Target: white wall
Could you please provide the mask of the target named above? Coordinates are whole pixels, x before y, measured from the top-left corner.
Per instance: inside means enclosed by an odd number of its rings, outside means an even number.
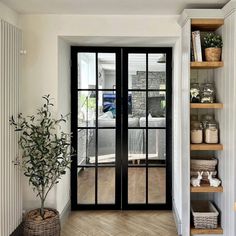
[[[182,50],[181,54],[182,58],[181,64],[182,68],[181,85],[181,127],[182,132],[181,133],[181,152],[182,150],[181,160],[182,172],[181,170],[182,180],[182,184],[181,188],[182,194],[182,200],[181,204],[182,212],[182,236],[189,236],[190,222],[190,186],[189,182],[190,170],[190,126],[189,128],[190,120],[190,116],[189,118],[190,110],[189,106],[190,102],[189,97],[190,85],[189,80],[190,82],[190,71],[189,67],[190,55],[190,20],[188,20],[183,27],[182,36]]]
[[[19,26],[19,16],[17,12],[11,9],[4,4],[0,2],[0,18],[5,21],[13,25],[18,26]]]
[[[70,100],[70,95],[71,97],[70,90],[70,45],[62,39],[58,37],[58,97],[57,95],[58,103],[58,114],[62,114],[65,115],[71,113]],[[56,185],[58,195],[56,195],[57,199],[57,208],[59,212],[62,212],[67,203],[70,202],[70,171],[68,168],[65,176],[63,176],[61,180],[57,186]],[[68,119],[67,123],[62,127],[63,131],[67,133],[71,133],[70,124],[70,119]],[[59,194],[59,193],[63,193],[64,194]]]
[[[182,118],[181,105],[181,62],[180,58],[181,52],[181,39],[177,39],[173,53],[173,59],[174,63],[172,85],[173,94],[172,101],[172,118],[173,116],[172,125],[172,148],[173,174],[172,178],[173,190],[173,199],[174,207],[176,207],[176,221],[177,225],[182,223],[177,221],[182,219],[182,190],[181,192],[182,186],[182,162],[181,141],[181,116]],[[179,225],[178,228],[180,231],[181,225]]]
[[[61,66],[69,56],[68,53],[68,46],[61,40],[58,41],[58,36],[65,36],[69,37],[73,36],[78,38],[83,37],[91,37],[95,38],[104,37],[112,37],[118,39],[125,37],[130,37],[134,38],[143,37],[153,38],[157,40],[152,44],[157,46],[159,40],[163,43],[163,39],[169,38],[172,43],[180,36],[180,28],[177,22],[177,16],[112,16],[66,15],[22,15],[20,18],[24,36],[24,48],[28,51],[24,58],[22,90],[22,109],[27,113],[33,112],[40,102],[41,96],[49,93],[54,97],[58,99],[55,105],[58,112],[62,111],[63,113],[69,111],[69,82],[68,77],[70,77],[66,68],[61,72]],[[48,204],[56,205],[60,212],[61,212],[69,196],[58,197],[65,194],[65,189],[69,190],[69,179],[67,175],[60,185],[52,191]],[[25,185],[24,193],[26,200],[24,203],[25,208],[32,208],[35,201],[29,189]],[[176,179],[180,179],[180,173],[173,173]],[[182,191],[175,191],[176,195]],[[180,157],[176,157],[180,161]]]

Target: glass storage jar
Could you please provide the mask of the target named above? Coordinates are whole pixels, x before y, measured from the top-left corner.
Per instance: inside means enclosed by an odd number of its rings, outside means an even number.
[[[205,143],[211,144],[215,144],[219,142],[219,132],[218,123],[214,120],[209,121],[206,125],[206,127],[204,131],[204,138]]]
[[[215,100],[216,95],[216,91],[215,87],[213,83],[203,83],[201,86],[200,93],[201,104],[202,103],[214,103],[216,99]]]
[[[198,83],[191,83],[190,88],[190,102],[193,103],[200,103],[201,99],[200,98],[200,87]]]
[[[205,129],[207,124],[211,121],[214,120],[214,115],[209,114],[205,114],[201,116],[201,120],[203,127],[203,129]]]
[[[191,124],[191,136],[190,134],[191,143],[195,144],[199,144],[203,142],[203,132],[202,123],[198,121],[192,121]]]

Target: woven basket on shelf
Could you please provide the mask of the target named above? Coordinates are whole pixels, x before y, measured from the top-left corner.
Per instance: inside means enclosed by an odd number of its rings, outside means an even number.
[[[191,201],[191,210],[193,217],[194,228],[205,229],[205,228],[212,229],[217,228],[218,224],[218,217],[219,213],[212,203],[209,201]]]
[[[191,163],[190,161],[191,168],[190,166],[191,171],[195,172],[196,171],[207,171],[211,172],[212,171],[214,172],[216,170],[217,160],[216,158],[207,158],[203,159],[195,158],[191,158]]]
[[[45,208],[45,210],[51,211],[55,213],[55,216],[51,218],[48,218],[44,220],[38,220],[32,219],[32,216],[37,214],[38,211],[39,213],[39,209],[36,209],[29,212],[24,216],[23,223],[23,236],[60,236],[60,229],[61,229],[60,225],[59,212],[54,209],[49,208]]]
[[[212,47],[214,48],[207,48],[205,49],[205,53],[206,61],[220,61],[221,57],[221,48],[216,48]]]

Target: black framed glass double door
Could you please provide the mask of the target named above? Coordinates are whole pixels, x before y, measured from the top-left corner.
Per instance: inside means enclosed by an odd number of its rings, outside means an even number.
[[[171,178],[171,70],[172,52],[171,48],[131,48],[71,47],[71,58],[72,62],[71,73],[71,127],[73,134],[72,145],[77,153],[72,157],[71,172],[71,196],[72,210],[81,209],[171,209],[171,195],[172,189]]]

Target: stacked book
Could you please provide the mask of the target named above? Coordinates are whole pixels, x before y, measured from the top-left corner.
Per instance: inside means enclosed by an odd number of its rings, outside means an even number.
[[[201,42],[200,31],[192,31],[192,53],[191,57],[192,61],[202,62],[202,51]]]

